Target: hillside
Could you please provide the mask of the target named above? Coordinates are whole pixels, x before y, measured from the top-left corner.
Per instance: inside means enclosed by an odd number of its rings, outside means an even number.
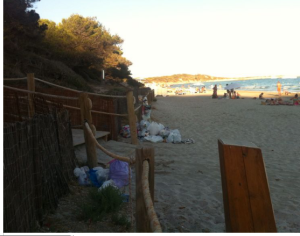
[[[153,77],[145,78],[144,82],[147,83],[153,83],[151,82],[160,83],[176,83],[181,82],[185,83],[202,81],[213,81],[229,79],[233,79],[235,78],[221,77],[216,77],[208,75],[200,74],[195,75],[187,74],[174,74],[176,75],[167,76]]]
[[[124,41],[119,35],[113,35],[94,17],[84,17],[78,14],[74,14],[58,23],[45,19],[41,19],[38,13],[34,9],[34,3],[39,0],[4,0],[4,35],[3,40],[4,46],[3,54],[4,62],[3,64],[4,78],[20,78],[25,77],[27,73],[34,73],[37,78],[68,87],[86,91],[92,91],[90,84],[95,84],[99,87],[103,82],[103,73],[108,84],[119,84],[126,81],[129,85],[138,87],[143,86],[132,78],[129,66],[133,64],[123,56],[122,45]]]

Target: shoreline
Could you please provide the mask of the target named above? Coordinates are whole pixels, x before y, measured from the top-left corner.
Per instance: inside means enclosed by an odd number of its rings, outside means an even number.
[[[277,91],[256,91],[240,90],[236,90],[240,95],[241,98],[252,98],[256,97],[258,98],[261,93],[264,93],[263,97],[264,99],[277,98],[281,97],[283,99],[289,99],[293,97],[294,97],[295,94],[300,94],[300,92],[289,92],[288,96],[287,94],[286,96],[283,91],[281,94],[281,96],[279,96]],[[207,90],[206,93],[191,93],[187,90],[189,89],[184,89],[188,92],[184,95],[175,95],[175,93],[167,93],[167,95],[176,96],[212,96],[212,90]],[[218,89],[217,93],[218,97],[223,97],[224,93],[228,92],[227,91],[223,89]],[[175,92],[175,88],[172,89],[172,91],[174,90]],[[167,89],[169,92],[170,90],[171,89]]]

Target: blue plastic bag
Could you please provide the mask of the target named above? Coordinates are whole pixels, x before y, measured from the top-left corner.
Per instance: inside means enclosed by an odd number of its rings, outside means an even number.
[[[111,163],[110,161],[109,174],[109,178],[113,180],[118,188],[120,188],[129,184],[129,172],[128,163],[126,162],[120,161],[115,159]]]
[[[97,171],[98,170],[90,169],[89,172],[89,177],[92,184],[93,185],[97,187],[98,189],[103,183],[103,181],[99,182],[98,182],[96,173]]]

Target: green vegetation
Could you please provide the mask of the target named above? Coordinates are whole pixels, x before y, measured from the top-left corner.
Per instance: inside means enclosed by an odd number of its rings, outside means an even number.
[[[119,214],[120,210],[124,207],[123,198],[120,191],[112,186],[109,186],[98,192],[98,189],[94,188],[91,189],[89,195],[88,199],[86,199],[81,203],[79,205],[80,210],[79,214],[79,218],[86,221],[90,221],[94,222],[103,220],[104,218],[111,217],[111,219],[115,224],[129,228],[131,223],[128,221],[126,216]]]
[[[112,217],[112,220],[116,225],[123,226],[127,229],[129,229],[131,225],[131,223],[130,223],[125,215],[114,214]]]
[[[90,90],[88,83],[93,82],[99,83],[104,69],[106,79],[119,83],[126,79],[131,86],[142,86],[142,84],[132,79],[129,67],[132,63],[124,57],[121,47],[123,40],[120,36],[111,34],[95,17],[85,17],[75,14],[57,24],[55,22],[45,19],[40,19],[39,15],[32,9],[33,5],[37,0],[4,0],[4,77],[24,77],[28,73],[34,73],[36,77],[54,82],[58,84],[83,90]]]

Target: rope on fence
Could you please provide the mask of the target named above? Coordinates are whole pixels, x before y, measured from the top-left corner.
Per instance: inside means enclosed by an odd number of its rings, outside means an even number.
[[[86,122],[85,121],[85,126],[87,130],[89,135],[91,136],[93,141],[95,142],[96,146],[106,154],[111,157],[117,159],[121,161],[128,162],[126,163],[132,164],[136,161],[135,160],[128,157],[120,156],[116,154],[114,154],[107,150],[99,144],[94,136],[94,135],[88,123]]]
[[[22,78],[5,78],[2,80],[7,81],[12,81],[25,80],[28,78],[26,77]]]
[[[9,89],[22,92],[30,94],[34,94],[42,96],[57,98],[64,99],[74,100],[78,100],[78,98],[74,97],[69,97],[54,95],[47,94],[36,92],[31,91],[27,90],[20,89],[8,86],[3,85],[3,87]]]
[[[128,114],[121,114],[111,113],[103,112],[99,111],[91,110],[92,113],[102,114],[116,116],[128,116]],[[64,107],[67,108],[71,109],[80,110],[80,108],[66,105],[63,104]]]
[[[146,207],[148,216],[149,220],[150,218],[150,223],[152,231],[155,232],[162,232],[162,230],[159,221],[157,217],[151,197],[149,187],[149,182],[148,178],[149,174],[149,164],[147,160],[144,160],[143,163],[143,167],[142,184],[143,194]]]
[[[141,108],[142,104],[140,105],[136,108],[135,108],[134,112],[135,110],[135,112]]]
[[[83,92],[82,91],[76,90],[62,86],[51,83],[37,78],[34,79],[36,80],[46,84],[57,87],[67,90],[79,93]],[[87,92],[87,94],[97,96],[103,97],[118,98],[126,98],[126,96],[109,95],[108,95],[93,93],[91,93]]]

